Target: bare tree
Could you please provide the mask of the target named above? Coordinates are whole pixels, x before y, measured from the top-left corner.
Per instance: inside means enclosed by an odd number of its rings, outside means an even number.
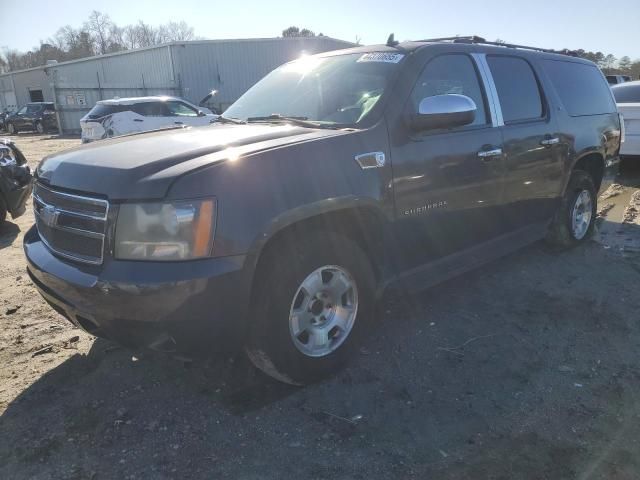
[[[193,27],[190,27],[184,20],[179,22],[170,22],[164,25],[161,25],[158,29],[158,39],[163,43],[193,40],[195,36]]]
[[[91,33],[94,42],[96,47],[95,49],[97,53],[104,54],[109,52],[110,40],[110,32],[113,25],[114,25],[108,14],[93,10],[90,15],[88,21],[84,23],[85,30]]]
[[[156,29],[152,25],[146,24],[141,20],[139,20],[135,27],[137,46],[138,48],[142,48],[152,46],[158,43],[158,37]]]

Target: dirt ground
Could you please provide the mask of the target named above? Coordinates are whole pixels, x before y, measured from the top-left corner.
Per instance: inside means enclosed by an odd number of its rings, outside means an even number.
[[[302,389],[280,385],[259,374],[242,358],[219,358],[206,365],[186,364],[164,355],[128,351],[75,329],[46,305],[27,278],[21,245],[23,235],[33,222],[32,210],[0,231],[0,479],[134,479],[237,478],[370,479],[640,479],[640,253],[640,193],[640,168],[618,177],[601,202],[598,231],[591,242],[570,251],[556,252],[539,243],[465,276],[408,298],[391,293],[383,302],[381,319],[350,366],[331,380]],[[33,168],[44,155],[80,144],[79,140],[23,134],[16,138]]]

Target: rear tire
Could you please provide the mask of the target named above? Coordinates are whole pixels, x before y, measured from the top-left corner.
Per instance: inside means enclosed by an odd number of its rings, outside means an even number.
[[[592,177],[584,170],[574,170],[571,174],[565,194],[553,220],[546,239],[553,245],[565,248],[574,246],[582,242],[592,234],[595,222],[597,209],[597,194]]]
[[[335,233],[313,232],[303,240],[287,243],[285,238],[278,252],[270,251],[257,273],[253,307],[249,310],[250,332],[245,351],[255,366],[276,379],[287,383],[299,385],[317,381],[339,370],[353,353],[362,334],[373,321],[375,296],[375,275],[367,256],[351,239]]]

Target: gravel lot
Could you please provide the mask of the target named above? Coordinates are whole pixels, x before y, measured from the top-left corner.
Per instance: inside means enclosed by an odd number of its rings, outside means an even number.
[[[467,275],[412,297],[387,294],[377,326],[350,367],[329,381],[304,388],[285,387],[262,376],[242,358],[218,358],[207,364],[185,364],[164,355],[128,351],[79,331],[45,305],[27,278],[21,246],[23,235],[34,220],[31,211],[0,230],[0,478],[85,479],[121,478],[366,479],[378,478],[507,479],[637,479],[640,474],[640,381],[638,353],[640,346],[640,216],[640,169],[633,169],[617,179],[602,201],[598,232],[592,241],[571,251],[557,252],[538,244]],[[80,140],[23,134],[15,138],[33,168],[44,155],[78,145]]]

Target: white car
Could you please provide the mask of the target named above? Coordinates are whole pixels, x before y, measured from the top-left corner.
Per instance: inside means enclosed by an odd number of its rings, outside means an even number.
[[[615,97],[618,110],[621,114],[624,120],[625,139],[621,145],[620,154],[630,156],[640,156],[640,81],[632,81],[612,86],[611,89]]]
[[[99,101],[80,121],[82,142],[86,143],[97,140],[127,134],[155,130],[170,127],[206,125],[217,119],[218,115],[213,114],[209,109],[197,106],[181,98],[166,96],[151,96],[147,97],[119,98]]]

